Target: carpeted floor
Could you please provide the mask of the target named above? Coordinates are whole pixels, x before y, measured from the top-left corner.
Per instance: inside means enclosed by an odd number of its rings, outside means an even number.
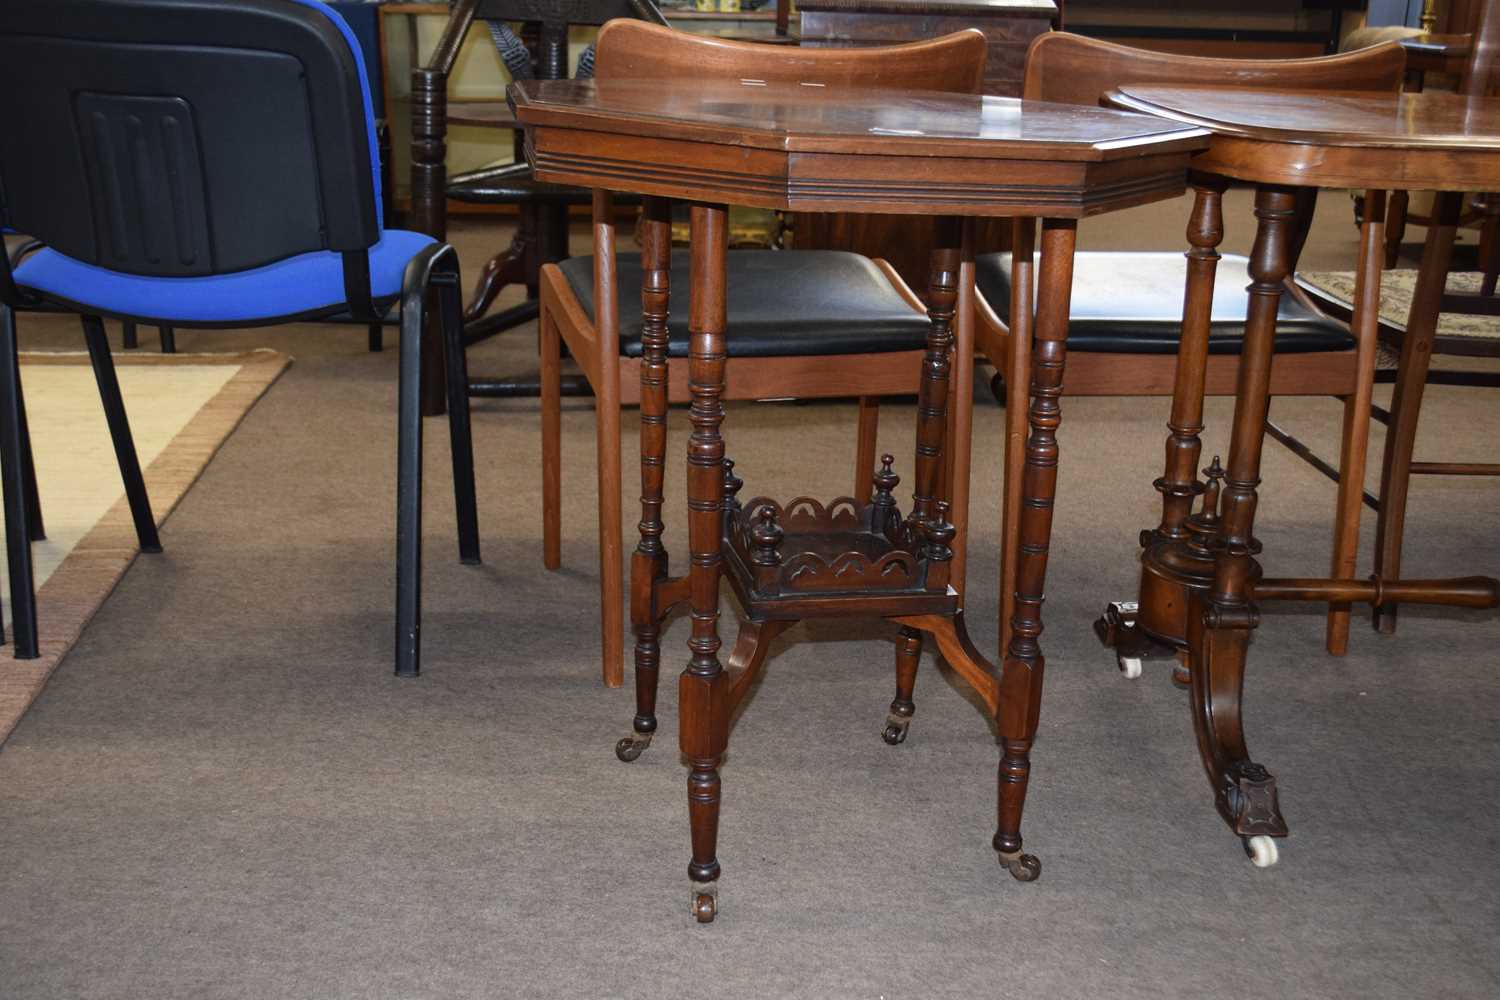
[[[685,771],[675,751],[675,667],[685,658],[686,621],[666,634],[661,741],[634,765],[619,764],[609,749],[634,714],[630,692],[598,684],[592,404],[573,400],[564,414],[564,570],[540,569],[538,419],[534,402],[485,402],[475,407],[485,565],[460,567],[454,549],[443,423],[429,422],[424,676],[402,681],[391,676],[395,356],[366,354],[362,329],[301,328],[256,333],[178,332],[186,351],[277,347],[299,360],[251,413],[164,527],[165,554],[136,562],[0,753],[0,994],[7,998],[885,997],[1494,997],[1500,990],[1495,728],[1500,721],[1500,615],[1408,608],[1393,639],[1358,627],[1347,659],[1326,657],[1317,607],[1278,607],[1258,633],[1246,695],[1251,749],[1277,774],[1292,834],[1275,869],[1254,870],[1211,808],[1183,699],[1160,667],[1126,682],[1088,628],[1107,600],[1133,593],[1136,531],[1153,520],[1167,400],[1068,398],[1044,648],[1050,665],[1024,833],[1046,868],[1039,883],[1021,886],[997,868],[991,849],[997,752],[989,726],[962,687],[925,657],[910,740],[893,749],[878,738],[892,690],[893,629],[862,624],[801,626],[789,633],[738,723],[724,771],[721,917],[702,928],[687,915]],[[852,405],[732,404],[725,433],[750,491],[843,493],[854,426]],[[1497,571],[1498,483],[1482,479],[1421,479],[1412,491],[1408,565],[1413,576]],[[1334,491],[1312,471],[1269,444],[1258,532],[1278,576],[1325,572]],[[969,622],[982,649],[994,648],[1000,411],[983,406],[977,428]],[[1500,434],[1500,413],[1483,390],[1432,388],[1420,448],[1426,459],[1483,460]],[[1185,206],[1158,206],[1081,226],[1085,247],[1179,248]],[[1346,268],[1355,233],[1342,200],[1328,196],[1305,265]],[[1320,399],[1277,401],[1277,417],[1332,455],[1340,408]],[[521,331],[472,352],[475,371],[515,370],[533,348]],[[890,406],[881,441],[910,470],[912,408]],[[60,321],[25,319],[27,349],[76,347],[76,332]],[[681,463],[669,466],[668,540],[676,556],[685,549]],[[469,274],[503,237],[470,225],[456,235]],[[1247,198],[1231,193],[1229,250],[1249,245]],[[1209,447],[1223,447],[1230,404],[1211,405]],[[685,417],[674,415],[672,454],[682,454]],[[637,429],[626,416],[627,467]]]
[[[12,644],[0,646],[0,744],[138,553],[138,539],[120,478],[103,472],[118,467],[87,354],[48,352],[22,355],[21,361],[32,439],[45,537],[31,545],[40,643],[38,657],[15,661]],[[135,413],[131,432],[157,524],[169,514],[244,415],[291,360],[285,355],[266,350],[233,354],[122,353],[115,366],[123,395]],[[0,569],[6,628],[13,628],[8,566]]]

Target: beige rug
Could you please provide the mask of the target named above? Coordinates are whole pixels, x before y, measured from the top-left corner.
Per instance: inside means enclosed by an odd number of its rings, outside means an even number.
[[[22,354],[22,373],[47,538],[33,545],[37,591],[40,657],[19,661],[12,657],[8,578],[0,565],[7,645],[0,647],[0,743],[6,737],[138,553],[136,537],[87,354]],[[114,360],[155,517],[162,523],[250,408],[291,362],[289,356],[270,350],[235,354],[116,354]]]

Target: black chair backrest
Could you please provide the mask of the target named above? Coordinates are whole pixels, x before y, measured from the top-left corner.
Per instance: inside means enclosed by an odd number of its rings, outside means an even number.
[[[378,162],[368,92],[359,50],[346,24],[330,8],[311,0],[0,0],[0,222],[82,262],[137,275],[184,277],[242,270],[309,251],[338,250],[361,272],[366,249],[380,238]]]

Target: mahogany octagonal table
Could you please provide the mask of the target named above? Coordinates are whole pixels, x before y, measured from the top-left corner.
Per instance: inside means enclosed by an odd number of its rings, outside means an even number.
[[[1212,145],[1193,159],[1196,202],[1189,226],[1188,276],[1165,473],[1155,484],[1164,497],[1161,523],[1144,533],[1139,601],[1124,615],[1116,604],[1098,628],[1126,665],[1133,659],[1186,654],[1196,741],[1220,813],[1261,867],[1276,863],[1276,839],[1287,835],[1273,776],[1250,758],[1244,739],[1240,702],[1248,642],[1259,620],[1257,601],[1284,599],[1330,602],[1329,650],[1341,654],[1347,644],[1349,602],[1369,602],[1387,622],[1400,601],[1494,608],[1500,600],[1500,582],[1486,577],[1440,580],[1400,580],[1399,555],[1412,444],[1463,192],[1500,186],[1500,101],[1439,93],[1380,94],[1295,92],[1225,87],[1130,85],[1109,94],[1110,104],[1213,131]],[[1387,190],[1440,191],[1402,349],[1382,477],[1375,577],[1355,580],[1359,504],[1339,504],[1353,512],[1334,527],[1343,544],[1328,579],[1263,579],[1253,529],[1278,302],[1299,248],[1299,193],[1319,187],[1364,188],[1366,195],[1351,326],[1357,338],[1358,385],[1345,415],[1340,492],[1363,490],[1368,423],[1352,416],[1370,410]],[[1249,307],[1239,372],[1227,471],[1212,466],[1199,480],[1204,380],[1217,245],[1223,234],[1220,196],[1229,178],[1255,183],[1258,229],[1250,261]]]
[[[913,710],[911,691],[924,632],[995,715],[1002,741],[995,848],[1013,876],[1028,882],[1040,872],[1038,859],[1022,852],[1020,822],[1040,704],[1043,659],[1038,643],[1057,461],[1056,437],[1077,219],[1181,194],[1189,156],[1207,143],[1203,131],[1142,115],[980,96],[855,90],[741,79],[673,88],[651,81],[523,81],[509,93],[538,179],[648,196],[642,224],[641,524],[630,570],[638,704],[632,733],[616,747],[621,760],[634,760],[653,738],[661,621],[675,604],[691,610],[690,659],[680,678],[680,747],[689,762],[692,904],[700,922],[716,913],[719,768],[733,711],[765,659],[770,640],[800,618],[858,615],[887,618],[901,627],[896,653],[897,693],[885,737],[900,743]],[[868,498],[739,501],[741,482],[725,455],[721,398],[726,368],[726,203],[796,211],[935,215],[940,235],[931,263],[931,325],[922,363],[912,509],[903,517],[894,493],[899,480],[887,458]],[[1036,219],[1042,219],[1035,315],[1021,294],[1011,315],[1017,341],[1035,340],[1013,636],[999,669],[975,649],[964,629],[961,606],[968,485],[968,460],[972,374],[974,278],[971,219],[976,216],[1016,217],[1017,275],[1032,275]],[[667,313],[671,199],[690,201],[689,391],[692,432],[688,442],[689,570],[676,578],[668,570],[661,520],[667,391]],[[607,213],[595,213],[596,324],[615,323],[613,236]],[[724,663],[718,629],[720,572],[727,576],[744,613],[734,647]]]

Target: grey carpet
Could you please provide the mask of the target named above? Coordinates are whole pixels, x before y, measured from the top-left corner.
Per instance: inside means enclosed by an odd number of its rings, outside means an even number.
[[[721,918],[702,928],[688,918],[685,770],[675,749],[675,674],[685,655],[685,621],[666,634],[661,741],[632,766],[609,751],[634,712],[630,692],[598,683],[592,417],[588,401],[570,401],[565,416],[564,570],[541,570],[537,407],[521,400],[476,405],[484,566],[457,565],[442,423],[428,424],[424,676],[391,677],[394,353],[365,354],[362,331],[302,327],[249,333],[180,331],[183,350],[286,349],[298,362],[252,412],[164,527],[164,554],[139,558],[0,754],[0,995],[6,998],[887,997],[1492,997],[1500,993],[1497,758],[1499,614],[1406,609],[1397,637],[1377,637],[1358,619],[1347,659],[1326,657],[1317,607],[1278,607],[1257,635],[1246,693],[1252,751],[1277,774],[1292,832],[1277,868],[1256,871],[1213,811],[1193,746],[1185,699],[1158,665],[1137,682],[1123,680],[1088,628],[1107,600],[1132,593],[1136,530],[1153,521],[1165,399],[1065,400],[1060,496],[1043,643],[1050,663],[1024,836],[1045,864],[1041,881],[1022,886],[998,869],[991,848],[997,751],[987,723],[959,682],[924,656],[911,739],[894,749],[878,738],[892,691],[893,629],[866,622],[796,628],[780,645],[733,736],[724,775]],[[845,493],[854,419],[849,404],[730,406],[725,434],[751,492]],[[1408,568],[1412,576],[1496,571],[1497,483],[1481,479],[1420,479],[1412,492]],[[1269,443],[1259,533],[1277,575],[1325,572],[1333,487]],[[980,404],[969,620],[981,649],[995,646],[999,410]],[[1487,460],[1500,428],[1492,394],[1433,387],[1420,447],[1425,458]],[[1084,246],[1180,247],[1184,206],[1160,206],[1082,224]],[[1331,456],[1341,410],[1333,400],[1277,401],[1276,415]],[[1308,266],[1346,266],[1354,235],[1343,198],[1327,196]],[[534,341],[522,330],[472,352],[476,371],[522,366]],[[894,404],[883,417],[882,442],[911,471],[912,409]],[[26,347],[78,347],[65,320],[24,318]],[[685,552],[680,462],[669,475],[668,537],[674,556]],[[501,237],[468,225],[457,236],[469,274]],[[1248,244],[1247,199],[1231,194],[1229,249]],[[1223,447],[1229,402],[1211,405],[1209,448]],[[635,420],[626,415],[626,469],[635,455]],[[675,414],[671,455],[682,453],[685,419]],[[638,489],[627,475],[627,525]]]

